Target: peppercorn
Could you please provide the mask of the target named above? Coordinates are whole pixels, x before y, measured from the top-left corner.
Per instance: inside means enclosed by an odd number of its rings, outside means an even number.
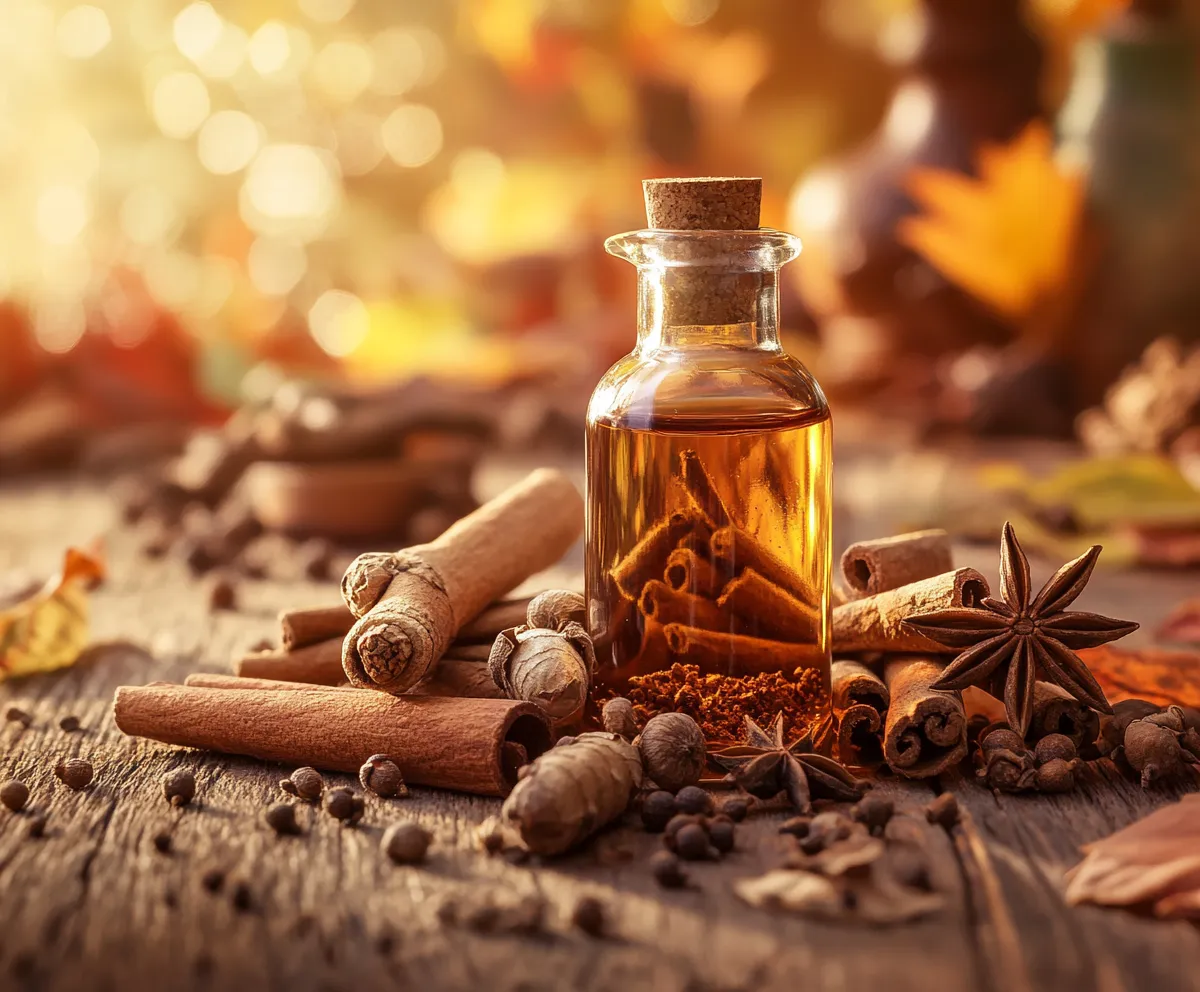
[[[65,732],[74,732],[80,729],[81,724],[78,717],[73,715],[68,715],[63,717],[59,721],[59,728]]]
[[[691,823],[678,830],[673,839],[673,850],[677,855],[685,860],[705,860],[715,858],[716,852],[703,825],[699,823]]]
[[[364,800],[348,788],[338,788],[330,790],[325,794],[324,803],[324,808],[330,815],[348,825],[354,825],[362,818],[365,808]]]
[[[1034,784],[1037,790],[1046,793],[1061,793],[1071,791],[1074,787],[1074,762],[1058,758],[1053,758],[1040,765],[1035,774]]]
[[[10,810],[17,813],[24,808],[29,798],[29,789],[25,783],[17,780],[9,780],[0,787],[0,802]]]
[[[658,790],[647,795],[641,805],[641,817],[645,831],[653,833],[661,833],[677,812],[676,799],[671,793],[662,790]]]
[[[295,816],[295,806],[285,803],[271,805],[264,813],[264,821],[277,835],[297,835],[302,832]]]
[[[674,850],[675,839],[680,830],[687,826],[702,823],[702,817],[695,814],[680,814],[674,815],[663,830],[663,843],[670,850]]]
[[[706,761],[706,748],[704,736],[696,722],[685,713],[673,712],[658,715],[649,720],[636,741],[647,775],[664,790],[681,793],[684,788],[694,788],[704,769]],[[693,812],[708,813],[712,806],[712,800],[704,792],[704,808],[697,808]]]
[[[732,798],[724,801],[721,805],[720,810],[722,814],[727,816],[736,823],[744,822],[749,810],[749,804],[746,800],[738,798]]]
[[[865,825],[870,833],[874,835],[881,835],[894,814],[894,804],[890,799],[871,793],[862,799],[851,808],[851,815],[854,820]]]
[[[732,820],[723,816],[718,816],[709,820],[706,825],[709,839],[713,847],[721,854],[729,853],[735,847],[735,827]]]
[[[297,769],[291,773],[290,777],[279,782],[281,790],[304,801],[314,802],[320,799],[324,789],[323,777],[313,768],[305,766]]]
[[[1058,759],[1069,762],[1075,760],[1078,756],[1076,747],[1072,739],[1062,734],[1050,734],[1037,741],[1034,749],[1035,759],[1040,766],[1049,761]]]
[[[688,879],[678,858],[667,851],[659,851],[652,855],[649,861],[651,871],[656,881],[662,888],[677,889],[685,887],[688,883]]]
[[[209,587],[208,599],[210,611],[232,611],[237,609],[237,588],[231,578],[225,575],[219,575],[214,578]]]
[[[788,834],[798,838],[803,838],[807,836],[810,831],[813,818],[812,816],[803,815],[792,817],[784,821],[778,828],[778,832],[782,834]]]
[[[159,830],[152,838],[153,845],[158,852],[165,855],[170,854],[172,849],[172,838],[170,833],[165,830]]]
[[[712,811],[713,803],[711,796],[707,791],[695,785],[688,785],[678,791],[675,797],[677,807],[681,812],[698,815],[706,815]]]
[[[28,823],[27,830],[28,837],[35,839],[39,839],[45,836],[48,819],[47,814],[40,813],[31,817]]]
[[[91,763],[85,759],[77,758],[70,758],[58,762],[55,768],[55,775],[66,785],[73,790],[78,791],[83,789],[93,781],[94,772]]]
[[[601,712],[601,720],[606,732],[616,734],[628,740],[632,740],[638,732],[631,702],[627,698],[618,696],[607,701],[603,706]]]
[[[398,864],[417,864],[424,860],[432,838],[431,833],[416,821],[402,821],[389,827],[384,834],[381,843],[382,850],[391,860]]]
[[[196,787],[194,775],[188,769],[178,769],[163,775],[162,782],[164,797],[172,806],[181,807],[189,804],[194,797]]]
[[[409,793],[399,768],[389,757],[383,754],[378,754],[370,756],[359,770],[359,779],[363,788],[385,798],[406,797]]]
[[[590,896],[583,896],[575,903],[571,915],[572,924],[585,933],[592,937],[599,938],[604,936],[607,922],[604,904],[597,898]]]
[[[17,706],[9,706],[6,711],[5,715],[6,721],[19,723],[26,728],[32,723],[32,717],[29,713]]]
[[[979,743],[985,754],[997,749],[1005,749],[1017,752],[1024,750],[1025,745],[1023,738],[1010,729],[1007,724],[995,723],[984,729],[980,736]]]
[[[230,895],[232,906],[239,912],[248,912],[252,910],[253,906],[253,895],[247,882],[240,880],[233,885]]]
[[[948,830],[958,823],[960,814],[957,798],[953,793],[944,792],[925,807],[925,815],[928,822],[932,824],[938,824]]]
[[[201,885],[208,891],[212,893],[218,892],[223,886],[225,879],[225,874],[220,868],[209,868],[201,875]]]

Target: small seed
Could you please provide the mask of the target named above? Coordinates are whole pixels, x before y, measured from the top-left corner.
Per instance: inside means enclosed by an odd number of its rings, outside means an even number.
[[[153,845],[158,852],[165,855],[171,853],[172,849],[172,838],[170,833],[165,830],[161,830],[154,835],[152,839]]]
[[[746,800],[737,798],[732,798],[724,801],[720,808],[721,813],[727,816],[736,823],[744,822],[749,810],[749,804]]]
[[[31,817],[27,827],[27,834],[30,838],[37,839],[44,837],[47,828],[48,816],[42,812]]]
[[[866,796],[851,808],[851,814],[853,819],[865,825],[872,834],[877,835],[881,834],[894,814],[894,805],[891,800],[873,793]]]
[[[267,825],[278,835],[297,835],[301,833],[300,827],[296,819],[295,807],[286,803],[279,803],[268,808],[264,814],[264,819]]]
[[[192,772],[186,769],[178,769],[163,775],[162,782],[164,797],[172,806],[181,807],[189,804],[194,797],[196,788],[195,778]]]
[[[958,823],[960,816],[959,805],[956,797],[953,793],[945,792],[940,795],[925,807],[925,814],[928,822],[940,825],[948,830]]]
[[[703,826],[697,823],[692,823],[681,828],[674,837],[674,851],[679,857],[690,861],[710,859],[714,851],[706,831]]]
[[[63,717],[59,721],[59,728],[65,732],[74,732],[80,729],[81,724],[78,717],[73,715],[68,715]]]
[[[682,888],[687,885],[688,879],[679,859],[667,851],[660,851],[652,855],[649,862],[651,871],[657,883],[663,888],[674,889]]]
[[[7,721],[20,723],[27,728],[32,722],[32,717],[29,713],[17,706],[9,706],[6,711],[5,717]]]
[[[55,775],[66,785],[73,790],[78,791],[84,789],[92,782],[94,774],[93,766],[86,759],[76,758],[70,758],[58,762],[55,768]]]
[[[996,749],[1007,749],[1018,753],[1025,749],[1025,744],[1022,737],[1003,724],[994,724],[985,729],[980,738],[980,746],[986,753]]]
[[[597,898],[590,896],[583,896],[576,902],[571,915],[572,924],[579,929],[590,936],[598,938],[604,935],[607,922],[604,904]]]
[[[1077,750],[1072,739],[1062,734],[1051,734],[1040,739],[1035,746],[1035,757],[1039,766],[1053,760],[1059,759],[1070,762],[1077,758]]]
[[[23,782],[16,780],[9,780],[0,787],[0,802],[10,810],[14,812],[19,812],[25,807],[30,793],[27,785]]]
[[[209,868],[201,875],[201,885],[208,891],[212,893],[216,893],[223,887],[225,879],[225,874],[220,868]]]
[[[677,807],[681,812],[699,815],[705,815],[711,812],[713,804],[710,794],[704,789],[694,785],[689,785],[679,790],[675,797]]]
[[[606,732],[616,734],[630,740],[637,736],[638,731],[633,711],[632,703],[627,698],[618,696],[609,700],[602,706],[601,719]]]
[[[381,844],[382,849],[390,859],[398,864],[418,864],[424,860],[432,838],[431,833],[415,821],[403,821],[390,826],[384,834]]]
[[[1060,793],[1072,791],[1075,785],[1073,763],[1059,758],[1055,758],[1047,761],[1038,768],[1035,777],[1035,786],[1037,790],[1046,793]]]
[[[253,907],[253,895],[249,886],[245,881],[238,881],[233,886],[230,894],[231,902],[235,909],[240,912],[249,912]]]
[[[370,756],[359,770],[359,780],[364,789],[371,791],[384,798],[407,797],[409,793],[399,768],[387,755],[378,754]]]
[[[305,766],[297,769],[291,773],[290,777],[280,781],[280,788],[287,793],[305,801],[314,802],[320,799],[324,789],[323,777],[313,768]]]
[[[733,821],[722,816],[718,816],[708,821],[707,826],[709,839],[712,845],[719,853],[726,854],[733,850],[735,843],[735,827]]]
[[[668,792],[661,790],[648,794],[643,801],[641,809],[641,818],[646,832],[661,833],[677,812],[675,796]]]
[[[355,794],[351,789],[342,787],[330,790],[325,794],[324,805],[325,809],[330,815],[348,825],[356,824],[362,817],[365,809],[365,805],[362,797]]]

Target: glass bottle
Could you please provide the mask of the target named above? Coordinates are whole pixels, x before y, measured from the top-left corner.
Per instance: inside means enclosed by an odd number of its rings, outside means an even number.
[[[730,699],[755,689],[754,676],[778,672],[796,688],[796,712],[818,721],[828,710],[831,590],[831,421],[826,399],[810,373],[781,347],[778,334],[778,269],[799,254],[799,241],[791,235],[758,227],[758,185],[751,204],[731,218],[728,207],[744,180],[647,182],[651,229],[611,237],[605,248],[638,268],[638,341],[635,349],[605,374],[591,398],[587,420],[587,523],[586,592],[590,630],[597,645],[600,688],[622,693],[652,673],[679,673],[676,662],[728,681]]]

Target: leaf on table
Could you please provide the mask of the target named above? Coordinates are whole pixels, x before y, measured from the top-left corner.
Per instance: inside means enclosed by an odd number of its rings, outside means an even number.
[[[860,876],[828,878],[813,872],[791,869],[775,869],[763,875],[739,881],[734,886],[735,895],[753,907],[798,914],[819,920],[850,922],[879,926],[900,924],[928,915],[942,908],[945,899],[939,894],[904,886],[885,876],[876,879]]]
[[[1177,605],[1171,612],[1157,630],[1156,639],[1162,642],[1200,645],[1200,597],[1193,597]]]
[[[41,588],[12,605],[0,610],[0,679],[48,671],[72,665],[77,659],[88,641],[88,590],[104,576],[104,565],[99,556],[76,548],[69,548],[65,554],[63,569]]]
[[[1200,795],[1187,795],[1179,802],[1163,807],[1108,837],[1084,847],[1085,858],[1067,874],[1066,901],[1072,905],[1087,902],[1108,906],[1146,906],[1158,917],[1200,917]]]
[[[1134,559],[1140,565],[1155,568],[1190,568],[1200,565],[1200,527],[1182,528],[1134,527],[1127,528],[1126,537],[1132,546]]]
[[[1200,651],[1155,649],[1130,650],[1107,645],[1078,651],[1080,657],[1099,683],[1110,703],[1132,698],[1143,699],[1164,707],[1173,704],[1200,708]]]
[[[904,218],[897,225],[897,239],[921,255],[947,278],[1009,318],[1021,319],[1067,283],[1081,223],[1083,200],[1082,173],[1064,168],[1053,160],[1053,137],[1044,122],[1031,123],[1008,145],[984,145],[978,153],[978,179],[953,170],[919,168],[910,172],[905,187],[925,213]]]

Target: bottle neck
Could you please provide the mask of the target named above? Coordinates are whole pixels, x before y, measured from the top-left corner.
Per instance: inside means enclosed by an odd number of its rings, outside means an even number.
[[[768,351],[781,349],[778,332],[778,269],[733,272],[700,266],[685,268],[667,268],[641,264],[638,268],[638,352],[643,354],[659,350],[678,350],[694,348],[730,348]]]

